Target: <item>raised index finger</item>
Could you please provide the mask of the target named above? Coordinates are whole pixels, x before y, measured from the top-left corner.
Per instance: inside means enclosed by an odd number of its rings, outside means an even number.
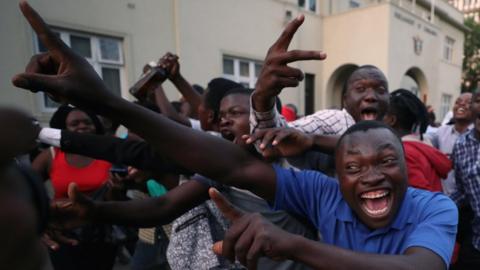
[[[37,12],[25,1],[21,1],[19,5],[20,9],[27,20],[39,38],[45,46],[50,52],[55,52],[62,51],[67,48],[65,44],[55,35]]]
[[[231,222],[232,222],[244,215],[243,212],[240,210],[234,207],[224,196],[220,194],[218,190],[214,188],[210,188],[209,191],[209,195],[223,215]]]
[[[295,33],[304,21],[304,16],[305,15],[301,14],[293,20],[287,24],[287,25],[277,40],[273,45],[272,48],[285,51],[287,50]]]

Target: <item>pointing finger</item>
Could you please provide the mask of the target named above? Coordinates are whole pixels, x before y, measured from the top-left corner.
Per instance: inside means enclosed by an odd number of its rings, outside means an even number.
[[[209,195],[210,197],[214,202],[218,208],[227,219],[232,222],[243,216],[243,212],[234,207],[224,196],[220,194],[218,190],[214,188],[210,188],[209,191]]]
[[[290,22],[289,22],[280,36],[277,40],[273,45],[272,48],[285,51],[287,50],[295,33],[304,21],[304,15],[302,14]]]
[[[67,47],[54,33],[47,25],[39,14],[25,1],[21,1],[19,5],[22,12],[24,16],[38,36],[39,38],[49,51],[54,53],[61,51],[65,52]]]

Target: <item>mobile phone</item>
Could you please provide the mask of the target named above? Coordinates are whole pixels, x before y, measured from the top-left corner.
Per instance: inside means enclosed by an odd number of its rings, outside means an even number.
[[[124,177],[128,175],[128,168],[126,166],[118,165],[113,165],[110,169],[110,171],[111,173],[119,176]]]

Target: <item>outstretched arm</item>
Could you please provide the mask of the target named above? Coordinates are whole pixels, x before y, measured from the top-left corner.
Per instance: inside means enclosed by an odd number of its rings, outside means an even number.
[[[25,2],[20,2],[20,8],[34,30],[47,48],[48,52],[32,57],[24,73],[17,75],[12,79],[15,86],[35,91],[42,90],[60,100],[67,101],[79,107],[90,109],[122,124],[138,134],[152,145],[156,150],[181,166],[223,183],[252,191],[258,195],[270,201],[274,199],[276,183],[275,172],[271,166],[258,160],[239,147],[231,143],[201,132],[195,131],[171,121],[153,112],[115,96],[107,90],[103,82],[86,60],[72,51],[53,33],[38,14]]]
[[[256,269],[258,259],[263,255],[275,260],[282,260],[289,259],[301,262],[315,269],[433,269],[446,269],[446,265],[440,256],[427,248],[419,247],[410,247],[401,255],[385,255],[357,252],[310,240],[305,238],[282,230],[269,222],[259,214],[251,213],[244,213],[237,209],[217,191],[211,187],[209,195],[223,214],[231,223],[223,241],[215,243],[213,249],[218,255],[222,255],[231,260],[237,259],[249,269]]]

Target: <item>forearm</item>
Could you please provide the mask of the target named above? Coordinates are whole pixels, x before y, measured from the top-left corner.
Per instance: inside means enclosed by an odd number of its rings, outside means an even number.
[[[141,227],[151,227],[170,223],[190,209],[198,205],[208,199],[207,187],[200,186],[195,192],[189,194],[185,192],[179,187],[167,193],[166,195],[155,198],[150,198],[120,202],[96,202],[94,208],[92,216],[92,222],[97,223],[116,224]]]
[[[160,110],[162,114],[171,119],[186,126],[190,126],[190,123],[188,119],[178,113],[169,101],[166,95],[162,86],[160,85],[154,90],[155,92],[155,99],[156,103]]]
[[[266,112],[272,109],[275,105],[275,96],[267,96],[260,94],[256,91],[252,94],[252,107],[258,112]]]
[[[261,196],[267,196],[270,200],[275,195],[272,189],[275,179],[273,167],[258,160],[235,144],[215,137],[208,134],[191,129],[168,120],[164,117],[122,99],[116,99],[108,102],[106,111],[107,116],[120,122],[130,129],[144,138],[157,152],[162,153],[169,159],[181,166],[217,181],[230,185],[251,190]],[[266,181],[256,181],[264,177]]]
[[[202,97],[182,75],[178,75],[172,82],[190,105],[192,109],[192,113],[196,116],[198,107],[199,107],[202,101]]]
[[[339,138],[339,136],[333,135],[320,135],[312,134],[308,136],[312,136],[313,140],[312,150],[330,154],[333,154],[335,151],[336,145]]]
[[[315,269],[336,269],[340,270],[344,269],[348,270],[353,269],[364,270],[385,269],[393,270],[400,269],[445,269],[445,266],[439,268],[438,261],[431,263],[424,261],[417,255],[389,255],[365,253],[357,252],[310,240],[300,236],[294,235],[292,242],[292,249],[290,259],[301,262]]]

